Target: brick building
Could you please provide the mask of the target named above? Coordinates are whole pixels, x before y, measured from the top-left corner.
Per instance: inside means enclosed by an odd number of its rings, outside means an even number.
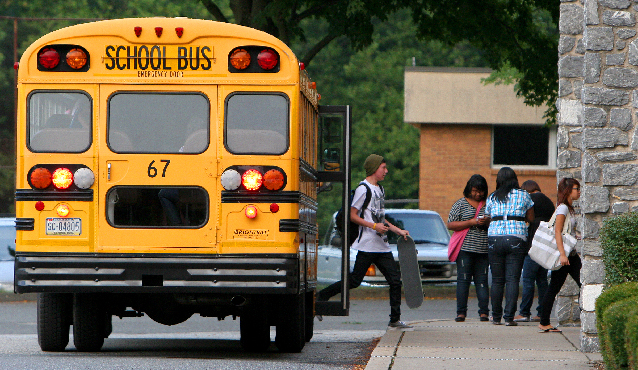
[[[543,109],[526,106],[521,98],[516,96],[512,85],[483,85],[480,80],[490,75],[490,69],[462,68],[405,67],[405,100],[404,121],[420,129],[420,163],[419,208],[434,210],[446,220],[452,204],[461,197],[465,185],[470,176],[478,172],[487,179],[490,193],[495,189],[496,175],[501,166],[510,166],[515,170],[521,183],[529,179],[535,180],[550,199],[556,200],[556,128],[544,127]]]

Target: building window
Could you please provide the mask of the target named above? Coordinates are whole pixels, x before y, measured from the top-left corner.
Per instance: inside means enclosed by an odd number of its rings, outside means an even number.
[[[492,144],[492,165],[497,166],[537,167],[556,168],[556,129],[543,126],[519,125],[493,125]]]

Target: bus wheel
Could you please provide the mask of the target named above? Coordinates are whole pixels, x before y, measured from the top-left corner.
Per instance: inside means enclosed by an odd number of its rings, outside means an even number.
[[[275,341],[276,345],[281,352],[289,352],[296,353],[301,352],[305,344],[305,328],[306,324],[305,317],[305,294],[298,294],[283,296],[280,300],[280,314],[276,328],[276,337]]]
[[[69,341],[69,331],[72,319],[72,295],[68,294],[54,293],[42,293],[38,294],[37,307],[37,322],[38,342],[42,350],[54,352],[64,351]]]
[[[244,350],[254,352],[266,352],[270,346],[270,328],[267,315],[264,309],[252,309],[242,313],[240,320],[240,344]]]
[[[93,294],[75,294],[73,305],[73,328],[74,344],[77,350],[81,352],[92,352],[99,351],[103,345],[106,328],[105,311],[99,295]]]
[[[314,327],[314,307],[315,309],[314,302],[314,292],[311,291],[305,294],[306,299],[305,304],[305,341],[308,342],[312,339],[313,335]]]

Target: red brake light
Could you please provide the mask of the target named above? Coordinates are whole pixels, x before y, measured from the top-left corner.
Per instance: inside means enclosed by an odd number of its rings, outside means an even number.
[[[38,61],[43,68],[50,69],[55,68],[59,64],[60,58],[59,53],[55,49],[51,48],[46,48],[41,50],[38,56]]]
[[[179,37],[177,38],[181,38],[183,35],[184,30],[183,27],[177,27],[175,28],[176,34]]]
[[[265,49],[259,53],[258,58],[258,63],[261,68],[265,70],[270,70],[276,67],[279,61],[279,56],[271,49]]]
[[[30,182],[33,187],[39,189],[45,189],[50,185],[52,181],[52,177],[51,173],[48,169],[44,168],[37,168],[31,172],[30,178]]]
[[[258,190],[262,186],[263,180],[263,175],[259,171],[252,169],[245,171],[242,177],[242,183],[244,187],[248,190]]]
[[[155,32],[157,36],[157,37],[161,37],[163,30],[163,28],[161,27],[155,27]]]
[[[140,36],[142,32],[142,27],[137,26],[135,27],[134,28],[134,32],[137,37],[141,37]]]
[[[59,189],[67,189],[72,185],[73,181],[73,174],[69,169],[65,168],[59,168],[54,171],[52,177],[52,181],[55,187]]]
[[[251,57],[247,50],[241,49],[237,49],[231,54],[230,58],[230,62],[232,66],[236,69],[241,70],[247,69],[251,62]]]

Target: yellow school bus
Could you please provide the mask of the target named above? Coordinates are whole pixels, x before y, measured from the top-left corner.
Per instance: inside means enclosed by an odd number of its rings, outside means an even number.
[[[349,151],[350,113],[347,107],[321,107],[316,87],[290,48],[270,34],[237,25],[181,18],[151,18],[101,21],[68,27],[42,36],[25,51],[18,66],[18,85],[15,292],[38,292],[38,342],[44,351],[62,351],[68,346],[70,326],[77,351],[98,351],[111,331],[111,317],[137,317],[145,314],[160,324],[177,325],[196,313],[209,318],[240,317],[241,345],[248,350],[265,350],[270,344],[270,326],[276,326],[275,344],[283,352],[299,352],[312,337],[317,283],[317,189],[320,182],[343,182],[343,199],[349,192]],[[347,293],[325,313],[347,314]]]

